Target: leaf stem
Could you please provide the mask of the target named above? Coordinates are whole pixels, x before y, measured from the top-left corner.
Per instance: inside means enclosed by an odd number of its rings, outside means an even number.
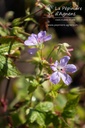
[[[68,128],[72,128],[73,127],[69,126],[69,124],[65,121],[63,117],[60,117],[65,124],[66,124]]]

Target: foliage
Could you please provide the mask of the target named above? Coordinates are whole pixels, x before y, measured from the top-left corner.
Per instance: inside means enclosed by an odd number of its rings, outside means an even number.
[[[12,22],[8,21],[5,19],[0,19],[0,82],[2,82],[6,77],[7,81],[6,90],[0,100],[0,105],[1,109],[0,116],[0,127],[7,128],[79,128],[82,120],[84,121],[85,117],[83,107],[79,105],[80,97],[84,91],[80,88],[74,88],[70,89],[67,85],[71,82],[71,77],[74,78],[75,76],[68,77],[66,73],[69,69],[71,74],[78,70],[77,69],[76,66],[67,64],[68,60],[73,57],[70,52],[73,51],[69,44],[65,42],[60,44],[61,43],[54,43],[57,42],[54,37],[56,35],[50,31],[54,31],[50,28],[49,28],[47,20],[52,17],[57,10],[52,10],[55,8],[49,8],[56,4],[61,7],[65,5],[69,5],[69,1],[62,0],[61,2],[54,0],[54,4],[51,0],[45,0],[41,1],[37,0],[36,2],[31,1],[34,6],[33,12],[30,12],[30,7],[26,11],[26,16],[14,19]],[[16,64],[20,61],[23,65],[23,61],[27,63],[28,67],[30,63],[32,65],[28,68],[30,69],[33,64],[33,72],[23,73]],[[10,103],[7,99],[8,88],[10,84],[10,80],[14,80],[13,85],[13,89],[14,97]],[[84,58],[84,54],[77,57],[77,53],[82,48],[84,52],[83,44],[84,46],[85,44],[83,43],[79,50],[74,50],[75,57],[78,61],[82,55],[82,61]],[[27,59],[23,60],[21,56],[23,55],[24,51],[27,51],[28,57]],[[41,18],[42,16],[46,16],[42,23],[37,21],[35,17]],[[63,64],[61,67],[61,63],[58,63],[59,60],[60,62],[62,57],[64,66]],[[67,80],[66,77],[67,76],[69,82],[66,86],[65,84]],[[57,73],[57,75],[51,76],[53,73],[53,71]],[[77,6],[76,2],[72,3],[74,9],[74,3],[76,7]],[[54,82],[55,77],[57,80],[57,82]],[[62,74],[62,80],[59,79]],[[84,38],[82,42],[85,42]],[[69,66],[68,70],[66,66]],[[49,79],[52,77],[53,80]],[[60,75],[58,79],[58,74]],[[66,58],[69,58],[67,61]],[[56,67],[56,71],[54,70]],[[48,41],[48,43],[45,42]],[[76,65],[76,60],[75,63]]]

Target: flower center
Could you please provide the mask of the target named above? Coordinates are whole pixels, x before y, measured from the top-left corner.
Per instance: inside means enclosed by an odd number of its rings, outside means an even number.
[[[57,65],[57,70],[60,72],[64,73],[65,71],[64,67],[63,67],[59,65],[58,67]]]

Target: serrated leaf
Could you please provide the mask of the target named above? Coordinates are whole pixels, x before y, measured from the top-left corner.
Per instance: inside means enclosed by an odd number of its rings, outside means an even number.
[[[51,102],[45,101],[47,102],[42,102],[37,105],[36,108],[38,110],[42,112],[47,112],[52,111],[53,107],[53,103]]]
[[[39,124],[41,126],[45,126],[45,123],[44,118],[45,118],[44,114],[40,113],[36,111],[32,111],[30,114],[30,115],[29,119],[31,123],[36,122],[38,123],[36,124]]]
[[[0,55],[0,76],[5,77],[13,77],[11,78],[17,77],[21,74],[20,73],[14,64],[11,59],[4,56]]]
[[[14,43],[9,42],[8,43],[0,45],[0,54],[4,55],[13,54],[21,47],[23,47],[23,44],[22,44],[18,42],[12,42]]]

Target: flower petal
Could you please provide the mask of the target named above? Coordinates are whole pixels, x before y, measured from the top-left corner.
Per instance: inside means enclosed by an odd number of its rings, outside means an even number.
[[[31,55],[36,53],[37,52],[37,48],[30,48],[28,51]]]
[[[57,71],[57,69],[55,65],[52,65],[50,66],[53,71]]]
[[[59,62],[56,60],[54,64],[56,67],[59,65]]]
[[[32,32],[31,36],[37,38],[37,35],[33,33]]]
[[[77,67],[75,65],[71,64],[67,64],[65,67],[65,71],[71,73],[73,73],[77,71]]]
[[[30,46],[37,45],[37,41],[35,36],[37,35],[35,34],[30,34],[32,35],[27,38],[29,39],[25,41],[24,44],[28,46]]]
[[[28,46],[32,46],[35,45],[32,41],[28,40],[27,40],[23,43]]]
[[[62,73],[59,72],[59,74],[65,84],[67,85],[71,84],[72,80],[72,79],[68,74]]]
[[[35,45],[37,45],[38,44],[37,39],[36,35],[37,36],[38,35],[32,34],[31,35],[31,36],[27,39]]]
[[[54,71],[58,70],[57,69],[58,64],[59,64],[57,60],[55,63],[51,65],[51,69]]]
[[[60,63],[62,66],[65,66],[68,62],[70,58],[69,56],[63,56],[65,57],[61,58]]]
[[[44,38],[42,37],[46,36],[46,31],[42,31],[38,33],[38,38]]]
[[[52,38],[51,35],[46,36],[46,31],[40,31],[38,34],[38,35],[32,33],[24,43],[25,45],[30,46],[38,45],[42,43],[51,39]]]
[[[46,31],[42,31],[38,33],[37,40],[38,43],[43,43],[44,42],[44,38],[46,35]]]
[[[50,35],[46,36],[45,36],[43,40],[44,40],[44,42],[52,39],[52,36]]]
[[[58,73],[59,72],[54,72],[50,77],[50,81],[54,84],[55,84],[59,83],[60,79],[60,77]]]

